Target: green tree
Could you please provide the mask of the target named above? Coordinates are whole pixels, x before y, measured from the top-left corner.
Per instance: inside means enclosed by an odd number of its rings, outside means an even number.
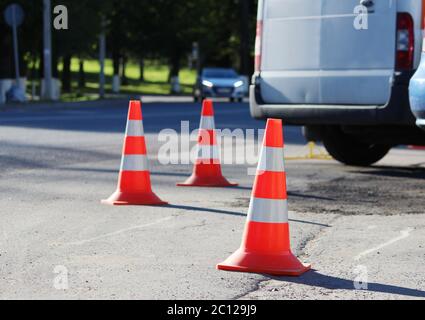
[[[72,57],[78,57],[80,60],[79,82],[82,87],[85,81],[83,62],[85,58],[94,56],[101,25],[101,20],[102,10],[98,10],[106,5],[106,1],[98,0],[54,0],[51,6],[62,4],[68,8],[69,20],[69,30],[53,30],[53,48],[54,53],[53,58],[56,71],[58,63],[61,59],[63,63],[62,82],[63,91],[70,91],[71,87],[71,61]]]
[[[114,74],[119,76],[120,66],[130,59],[142,62],[146,59],[154,58],[166,61],[170,66],[170,77],[178,74],[182,64],[191,52],[193,42],[199,42],[201,51],[203,66],[232,66],[238,68],[244,74],[251,73],[255,33],[255,22],[256,0],[132,0],[52,0],[52,7],[58,4],[66,5],[69,13],[69,30],[53,30],[53,72],[58,77],[58,65],[61,60],[63,64],[62,80],[65,91],[71,90],[71,74],[70,65],[72,57],[78,57],[82,61],[90,57],[97,57],[98,41],[102,18],[106,23],[108,54],[113,60]],[[26,13],[25,23],[19,28],[20,56],[22,62],[22,75],[28,75],[26,65],[31,62],[33,66],[39,60],[40,76],[43,77],[42,0],[15,0],[23,6]],[[11,30],[0,17],[0,77],[7,78],[13,77],[13,56]],[[10,0],[0,0],[0,9],[2,12]],[[82,67],[80,81],[83,85],[84,71]]]

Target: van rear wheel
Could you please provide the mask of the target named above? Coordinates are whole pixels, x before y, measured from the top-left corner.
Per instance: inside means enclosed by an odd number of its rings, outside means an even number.
[[[388,153],[393,146],[388,145],[367,143],[358,140],[354,137],[346,134],[339,128],[330,128],[323,137],[323,143],[326,149],[334,159],[347,165],[356,166],[369,166],[383,159]]]

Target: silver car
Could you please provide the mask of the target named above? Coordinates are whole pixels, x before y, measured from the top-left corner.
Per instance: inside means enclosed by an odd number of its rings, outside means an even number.
[[[201,73],[197,80],[194,90],[194,97],[195,103],[208,97],[220,97],[229,98],[231,102],[237,101],[241,102],[246,93],[246,84],[242,77],[233,69],[219,68],[205,68]]]

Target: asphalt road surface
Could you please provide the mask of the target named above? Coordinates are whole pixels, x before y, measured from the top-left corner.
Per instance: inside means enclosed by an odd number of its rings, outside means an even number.
[[[425,299],[425,152],[404,148],[394,149],[383,161],[370,168],[346,167],[332,160],[300,160],[308,153],[299,127],[285,128],[288,181],[292,249],[303,261],[312,263],[314,270],[299,278],[279,278],[253,274],[218,272],[214,266],[239,248],[254,177],[247,172],[256,164],[224,165],[224,173],[230,179],[239,183],[241,187],[229,189],[176,188],[176,184],[190,175],[192,167],[185,164],[163,165],[158,162],[158,153],[163,143],[158,140],[158,133],[164,129],[180,130],[182,120],[190,120],[190,129],[196,129],[199,123],[200,105],[190,103],[183,98],[147,98],[144,107],[144,122],[151,164],[153,188],[159,196],[171,204],[166,207],[110,207],[99,203],[116,189],[128,103],[121,100],[80,104],[59,104],[10,107],[0,112],[0,276],[0,299],[301,299]],[[250,119],[247,104],[216,103],[216,124],[218,128],[241,129],[264,129],[264,123]]]

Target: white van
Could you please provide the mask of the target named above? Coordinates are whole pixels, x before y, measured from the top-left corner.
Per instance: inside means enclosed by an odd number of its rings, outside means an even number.
[[[425,145],[425,133],[415,126],[416,121],[410,109],[408,90],[409,82],[420,62],[422,47],[422,0],[259,0],[256,48],[256,70],[250,90],[250,106],[252,117],[259,119],[272,117],[284,119],[287,124],[305,125],[306,139],[322,141],[330,154],[337,160],[350,165],[370,165],[383,158],[392,147],[401,144]]]

